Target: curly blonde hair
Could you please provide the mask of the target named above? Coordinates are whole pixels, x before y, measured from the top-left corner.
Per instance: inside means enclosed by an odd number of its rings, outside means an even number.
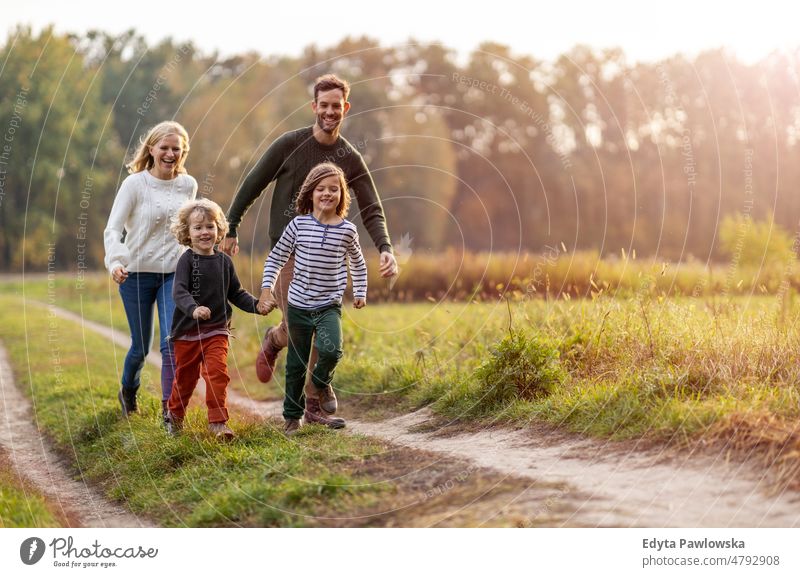
[[[186,246],[191,246],[190,231],[190,217],[196,212],[200,212],[206,216],[217,225],[217,237],[214,244],[218,244],[225,236],[228,231],[229,227],[227,220],[223,211],[219,205],[209,199],[203,198],[185,202],[173,218],[170,230],[180,244]]]
[[[301,215],[311,214],[313,211],[313,191],[321,180],[330,176],[338,176],[340,189],[340,199],[336,209],[337,216],[344,218],[348,213],[351,201],[350,195],[345,176],[341,168],[336,165],[329,162],[325,162],[314,166],[309,172],[301,187],[295,202],[295,208],[297,213]]]
[[[150,129],[145,136],[141,139],[130,163],[125,166],[131,174],[151,169],[154,165],[154,159],[150,152],[150,147],[155,146],[160,140],[169,135],[177,135],[181,141],[182,152],[181,157],[176,167],[176,173],[186,173],[184,166],[187,157],[190,150],[188,133],[184,127],[179,123],[174,121],[163,121]]]

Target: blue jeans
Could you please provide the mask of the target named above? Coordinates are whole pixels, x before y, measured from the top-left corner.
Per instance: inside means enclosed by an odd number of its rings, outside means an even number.
[[[162,357],[161,384],[162,400],[168,400],[171,393],[175,369],[174,353],[172,345],[168,338],[175,306],[172,295],[174,273],[167,274],[143,272],[130,274],[126,281],[119,286],[119,290],[125,310],[131,334],[132,343],[125,360],[121,382],[123,388],[135,394],[140,385],[140,375],[147,355],[152,344],[154,333],[153,314],[154,304],[157,304],[160,332],[160,349]]]

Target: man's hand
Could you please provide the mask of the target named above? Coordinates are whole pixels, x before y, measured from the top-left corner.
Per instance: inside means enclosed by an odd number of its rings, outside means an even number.
[[[379,268],[381,276],[385,278],[391,277],[396,275],[398,269],[396,260],[393,254],[389,252],[382,252],[380,255],[380,264]]]
[[[199,306],[194,309],[192,316],[196,320],[207,320],[211,317],[211,312],[209,308],[204,306]]]
[[[236,237],[229,237],[225,236],[220,244],[220,248],[222,251],[230,256],[234,256],[239,253],[238,238]]]
[[[360,309],[366,306],[366,298],[354,298],[353,303],[353,307],[357,309]]]

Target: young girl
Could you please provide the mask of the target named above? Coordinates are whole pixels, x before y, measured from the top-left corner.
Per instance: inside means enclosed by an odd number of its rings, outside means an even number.
[[[215,203],[205,198],[187,203],[180,208],[171,229],[180,244],[191,247],[178,260],[173,287],[173,296],[176,307],[172,322],[170,337],[174,344],[176,363],[175,380],[168,403],[167,431],[174,436],[181,430],[187,406],[201,373],[206,383],[206,403],[208,410],[209,430],[219,439],[230,440],[236,435],[227,425],[226,389],[230,380],[227,369],[228,341],[232,311],[229,301],[246,312],[266,314],[270,310],[268,305],[258,303],[257,299],[242,287],[229,256],[214,249],[229,229],[222,209]]]
[[[285,420],[285,434],[290,437],[299,430],[305,402],[303,389],[313,340],[318,353],[318,360],[312,371],[312,382],[319,394],[319,402],[324,410],[332,414],[336,408],[336,399],[331,384],[335,369],[342,355],[341,302],[347,283],[347,263],[349,259],[354,293],[353,307],[360,309],[366,305],[367,267],[359,244],[356,226],[344,218],[348,211],[350,199],[344,174],[340,168],[330,163],[322,163],[311,169],[302,186],[295,203],[298,215],[289,223],[265,262],[260,305],[265,309],[275,307],[272,289],[279,272],[294,251],[295,257],[294,276],[289,287],[287,313],[289,341],[286,365],[286,388],[283,413]],[[306,413],[306,421],[313,420]]]

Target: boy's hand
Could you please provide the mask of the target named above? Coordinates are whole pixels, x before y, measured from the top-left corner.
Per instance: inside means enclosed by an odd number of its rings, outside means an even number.
[[[353,304],[353,308],[360,309],[366,306],[366,298],[354,298]]]
[[[211,312],[209,308],[204,306],[199,306],[194,309],[192,316],[196,320],[208,320],[211,316]]]

